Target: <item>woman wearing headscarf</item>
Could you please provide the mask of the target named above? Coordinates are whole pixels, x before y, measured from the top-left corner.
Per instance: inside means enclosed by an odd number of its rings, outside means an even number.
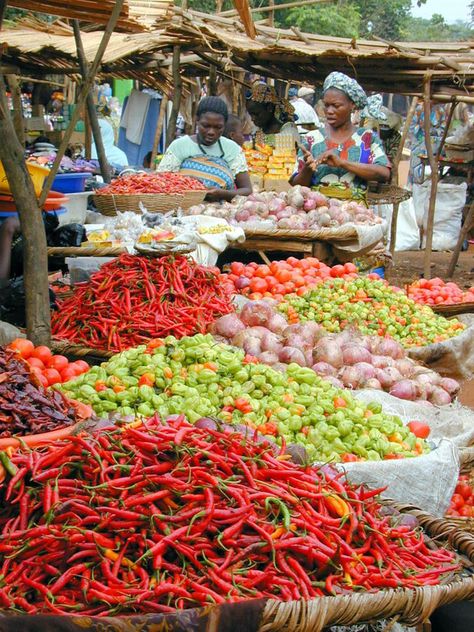
[[[182,136],[171,143],[158,166],[157,171],[162,172],[179,172],[184,175],[191,176],[203,182],[209,190],[206,199],[210,201],[231,200],[236,196],[247,196],[253,191],[244,154],[241,147],[234,141],[223,136],[228,118],[228,110],[224,101],[218,97],[205,97],[199,103],[196,114],[196,134]]]
[[[357,127],[352,123],[351,116],[355,111],[363,109],[367,103],[367,96],[357,81],[340,72],[332,72],[326,79],[323,86],[323,100],[326,122],[324,127],[308,133],[305,137],[304,147],[299,154],[298,170],[291,179],[293,185],[315,186],[342,182],[355,188],[365,188],[367,181],[387,182],[390,177],[390,163],[384,151],[381,140],[375,131]]]
[[[115,140],[113,127],[108,121],[102,118],[98,121],[107,161],[112,167],[118,171],[123,170],[128,164],[128,159],[126,154],[120,148],[115,145]],[[91,160],[98,160],[97,148],[93,142],[91,149]]]
[[[275,146],[275,135],[280,133],[285,134],[294,134],[295,140],[299,140],[299,136],[297,128],[294,122],[295,116],[295,112],[294,108],[289,101],[278,96],[274,87],[262,82],[255,82],[252,87],[251,93],[247,98],[246,107],[254,124],[258,129],[255,140],[257,144]]]

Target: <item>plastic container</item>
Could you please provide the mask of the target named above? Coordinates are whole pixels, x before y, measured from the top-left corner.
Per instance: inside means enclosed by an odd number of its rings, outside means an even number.
[[[63,193],[73,193],[84,192],[85,186],[85,181],[91,177],[91,173],[79,172],[81,173],[72,173],[58,174],[55,178],[53,182],[52,188],[56,191]]]
[[[67,212],[61,218],[60,225],[74,223],[84,224],[86,219],[88,198],[92,194],[89,192],[81,192],[77,193],[72,193],[67,195],[67,201],[63,205]]]
[[[50,169],[31,163],[26,163],[27,169],[32,179],[35,192],[37,196],[39,196],[43,187],[44,181],[48,175]],[[3,165],[0,160],[0,192],[6,193],[10,193],[10,188]]]
[[[58,217],[62,216],[66,213],[66,209],[63,207],[59,207],[61,208],[45,211],[45,212],[53,214],[55,212]],[[0,218],[5,218],[9,217],[16,216],[18,215],[17,211],[0,211]],[[60,224],[62,223],[60,220]]]
[[[75,257],[73,258],[66,258],[65,262],[69,269],[71,282],[71,285],[89,281],[92,274],[96,272],[105,264],[115,259],[112,257]]]
[[[381,266],[381,267],[374,268],[368,271],[367,273],[373,273],[378,274],[383,280],[385,277],[385,267]]]
[[[43,210],[48,211],[52,211],[61,208],[68,199],[63,193],[51,191],[43,206]],[[7,194],[0,194],[0,211],[17,213],[16,205],[12,196]]]

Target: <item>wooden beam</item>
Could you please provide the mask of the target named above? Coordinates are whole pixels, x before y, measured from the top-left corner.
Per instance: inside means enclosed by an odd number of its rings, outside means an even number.
[[[398,172],[398,168],[402,155],[405,144],[409,133],[410,127],[416,108],[418,104],[418,97],[414,97],[411,102],[410,106],[408,110],[403,129],[399,146],[395,157],[394,162],[393,168]],[[396,183],[398,185],[398,179]]]
[[[24,149],[16,137],[15,130],[8,109],[5,84],[2,76],[0,76],[0,159],[4,167],[6,175],[19,215],[24,243],[23,262],[27,335],[35,345],[48,345],[50,341],[50,315],[47,248],[45,231],[41,212],[36,197],[31,178],[27,170],[24,155]]]
[[[467,239],[469,232],[474,225],[474,203],[471,203],[469,206],[467,214],[466,213],[464,224],[460,232],[457,243],[454,250],[448,267],[447,274],[447,278],[452,278],[457,264],[464,240]]]
[[[155,161],[158,150],[159,144],[161,138],[162,132],[167,110],[168,104],[168,97],[164,94],[160,104],[160,109],[154,139],[151,158],[150,162],[150,166],[152,169]]]
[[[181,51],[179,46],[175,46],[173,49],[173,56],[172,73],[174,89],[173,94],[171,115],[168,122],[167,139],[167,148],[174,139],[176,134],[176,129],[177,119],[181,105],[182,87],[182,80],[180,72],[180,57]]]
[[[257,35],[255,25],[253,21],[252,14],[249,4],[248,0],[233,0],[235,7],[243,25],[246,33],[249,38],[255,39]],[[272,12],[274,7],[271,7]]]
[[[91,88],[100,63],[118,19],[124,0],[116,0],[114,7],[105,30],[88,74],[82,85],[77,101],[76,107],[73,113],[68,127],[59,146],[55,161],[45,182],[39,202],[40,207],[44,204],[58,170],[60,162],[69,143],[70,138],[79,118],[80,109],[85,102],[87,95]]]
[[[261,7],[256,7],[250,8],[250,13],[261,13],[270,12],[276,10],[295,8],[303,6],[324,3],[332,2],[332,0],[298,0],[294,2],[290,2],[273,6]],[[231,17],[237,15],[238,12],[234,9],[220,13],[219,15],[223,17]]]
[[[105,183],[111,182],[111,170],[106,155],[101,132],[93,97],[91,92],[89,91],[86,97],[87,116],[86,118],[89,125],[89,129],[92,133],[100,167],[102,177]],[[77,54],[83,80],[87,78],[89,70],[83,46],[79,24],[78,20],[74,20],[73,25],[74,35],[76,43]],[[87,153],[87,141],[91,139],[86,137],[86,155]],[[90,151],[90,143],[89,145],[89,153]]]
[[[444,128],[440,143],[436,155],[436,159],[438,163],[447,137],[452,120],[457,104],[456,98],[453,98],[446,122]]]
[[[423,84],[424,88],[424,130],[426,149],[431,171],[431,182],[429,200],[426,235],[424,261],[424,278],[428,280],[431,276],[431,261],[433,232],[438,180],[438,162],[434,154],[432,146],[430,133],[431,129],[431,74],[429,71],[425,76]]]
[[[5,77],[10,91],[13,105],[13,122],[18,140],[23,147],[25,146],[25,137],[24,128],[23,109],[21,99],[21,87],[19,79],[17,75],[10,74]]]

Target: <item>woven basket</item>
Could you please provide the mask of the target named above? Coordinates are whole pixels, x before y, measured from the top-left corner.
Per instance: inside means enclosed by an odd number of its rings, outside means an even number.
[[[51,247],[47,249],[48,256],[62,257],[77,256],[79,257],[84,256],[98,257],[117,256],[123,253],[127,252],[126,248],[119,246],[112,247]]]
[[[180,194],[147,194],[125,195],[115,195],[111,194],[95,195],[93,199],[97,208],[103,215],[114,216],[119,212],[132,211],[140,214],[140,202],[150,212],[167,212],[181,208],[186,209],[203,201],[207,191],[191,191]]]
[[[320,632],[324,629],[335,625],[348,626],[363,622],[367,623],[395,617],[399,623],[414,626],[423,622],[441,605],[463,600],[472,599],[474,595],[474,576],[462,578],[455,577],[447,583],[437,586],[429,586],[412,589],[383,590],[376,593],[358,593],[320,598],[308,601],[280,602],[272,599],[266,603],[258,632]],[[396,505],[397,509],[414,514],[426,532],[439,544],[453,547],[467,559],[466,564],[472,567],[474,563],[474,537],[444,519],[437,519],[413,507]]]
[[[81,345],[74,344],[64,340],[52,339],[50,347],[54,354],[58,354],[77,359],[86,358],[84,357],[91,358],[93,361],[96,357],[99,361],[109,360],[116,353],[114,352],[106,350],[89,348]]]
[[[317,190],[323,195],[327,197],[342,200],[350,200],[354,198],[354,191],[349,187],[344,187],[328,185],[321,185],[314,188]]]
[[[369,187],[367,194],[367,200],[369,204],[393,204],[400,203],[412,197],[412,193],[405,189],[394,185],[378,183],[377,189],[374,190]]]
[[[259,237],[267,237],[275,239],[298,239],[304,241],[345,241],[357,238],[357,232],[354,226],[344,226],[335,228],[322,228],[318,230],[308,230],[276,229],[245,229],[246,238]]]
[[[446,317],[453,316],[466,313],[474,313],[474,302],[470,302],[468,303],[464,303],[448,305],[430,305],[433,311]]]
[[[470,484],[474,489],[474,447],[460,449],[460,469],[462,474],[470,474]],[[460,517],[446,516],[446,518],[449,522],[454,524],[459,528],[469,532],[474,535],[474,518]]]

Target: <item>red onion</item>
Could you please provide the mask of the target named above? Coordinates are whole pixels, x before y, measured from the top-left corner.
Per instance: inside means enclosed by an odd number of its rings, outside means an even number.
[[[259,361],[265,364],[272,365],[278,363],[279,358],[277,353],[270,351],[265,351],[258,356]]]
[[[273,370],[274,370],[285,373],[287,369],[287,365],[281,362],[278,362],[272,366]]]
[[[216,430],[218,426],[215,420],[210,418],[205,417],[198,419],[194,424],[196,428],[206,430]]]
[[[245,329],[245,326],[234,312],[223,316],[215,322],[215,332],[220,335],[226,338],[231,338],[237,333]]]
[[[408,358],[403,358],[395,361],[394,367],[405,377],[409,377],[413,375],[414,362]]]
[[[313,358],[315,362],[326,362],[337,369],[342,367],[344,363],[343,358],[343,353],[335,339],[328,336],[321,339],[317,344],[313,352]]]
[[[320,375],[325,376],[335,376],[336,374],[336,369],[332,366],[326,362],[319,362],[312,366],[313,370]]]
[[[312,354],[313,352],[311,348],[304,351],[305,361],[305,366],[307,367],[311,367],[313,363],[313,359]]]
[[[359,369],[354,366],[346,366],[342,371],[339,376],[345,386],[353,389],[357,388],[362,380],[362,375]]]
[[[266,327],[262,326],[254,326],[246,329],[245,332],[249,337],[253,337],[257,338],[261,340],[269,333],[271,333]]]
[[[384,355],[392,357],[394,359],[399,359],[405,357],[405,352],[401,345],[393,339],[389,338],[383,338],[379,343],[376,351],[378,355]]]
[[[313,199],[307,199],[304,203],[303,207],[305,211],[311,211],[315,209],[316,207],[316,201]]]
[[[393,385],[389,392],[392,395],[397,398],[412,401],[416,400],[418,396],[417,385],[411,380],[403,379]]]
[[[371,378],[366,381],[363,383],[363,387],[371,389],[382,390],[382,387],[380,381],[375,378]]]
[[[372,357],[372,364],[375,368],[379,369],[383,369],[387,367],[388,366],[392,366],[394,362],[394,360],[388,356],[374,355]]]
[[[282,333],[287,326],[287,322],[285,318],[280,314],[273,314],[270,318],[267,324],[269,330],[273,332],[278,334]]]
[[[268,330],[263,336],[261,340],[261,347],[263,351],[272,352],[278,354],[283,346],[279,338],[280,337]]]
[[[287,346],[282,348],[280,352],[279,357],[279,361],[287,364],[292,363],[296,363],[302,366],[306,366],[306,361],[303,352],[299,349]]]
[[[253,356],[258,356],[261,352],[261,347],[260,342],[261,342],[258,338],[252,337],[247,337],[243,344],[243,348],[246,353]]]
[[[362,377],[362,380],[366,381],[367,380],[375,377],[375,368],[370,364],[366,362],[359,362],[355,364],[354,363],[354,368],[358,369],[359,370]]]
[[[459,392],[460,388],[460,384],[456,380],[449,378],[442,378],[439,383],[439,386],[445,390],[449,395],[454,396]]]
[[[249,278],[244,276],[240,276],[235,282],[235,285],[236,289],[240,290],[245,288],[246,286],[247,288],[250,283],[250,279]]]
[[[343,361],[345,365],[353,365],[357,363],[362,362],[370,363],[372,358],[371,353],[364,347],[360,345],[356,344],[347,344],[343,349]]]
[[[341,380],[334,376],[328,375],[323,377],[324,381],[331,383],[331,384],[337,388],[344,388],[344,385]]]
[[[435,405],[440,406],[446,405],[451,403],[451,395],[442,388],[435,386],[429,398],[430,402]]]
[[[394,382],[390,375],[386,373],[384,369],[379,368],[375,368],[375,377],[379,382],[384,389],[392,386]]]
[[[302,336],[297,334],[291,334],[286,337],[284,342],[285,346],[293,347],[299,349],[303,351],[305,347],[309,344],[304,340]]]
[[[248,301],[242,309],[240,316],[243,323],[248,326],[261,326],[266,324],[272,316],[272,309],[270,304],[266,301],[260,300]]]

